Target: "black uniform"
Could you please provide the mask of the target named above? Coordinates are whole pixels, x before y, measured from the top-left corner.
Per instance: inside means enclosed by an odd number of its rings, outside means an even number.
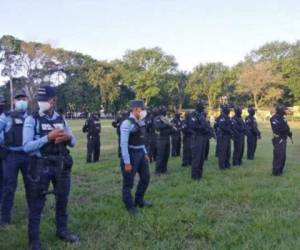
[[[242,110],[238,107],[236,108],[235,109],[235,115],[232,119],[233,140],[234,143],[233,160],[232,162],[234,166],[242,165],[242,160],[244,152],[245,141],[246,127],[245,123],[242,117],[241,118]]]
[[[231,145],[232,131],[232,129],[231,120],[229,116],[230,111],[229,107],[225,106],[222,107],[222,112],[219,118],[218,126],[219,130],[218,141],[218,154],[219,168],[221,169],[225,169],[230,168]]]
[[[174,132],[171,137],[172,141],[172,155],[173,157],[180,156],[181,146],[181,130],[182,122],[180,118],[180,114],[176,114],[174,118],[174,119],[170,122],[174,124],[177,130],[177,131]]]
[[[191,149],[192,151],[191,144],[192,134],[193,132],[190,127],[189,124],[190,114],[188,113],[186,113],[185,118],[182,123],[182,128],[181,128],[183,135],[183,150],[182,161],[182,165],[183,167],[188,166],[192,164],[192,154]]]
[[[197,103],[196,110],[192,112],[190,121],[189,125],[193,132],[192,137],[192,142],[192,168],[191,175],[192,179],[198,180],[202,178],[204,161],[205,161],[205,158],[207,143],[211,136],[211,132],[210,127],[203,113],[204,109],[203,103],[199,100]]]
[[[284,116],[285,114],[285,110],[284,112],[285,107],[282,105],[278,105],[277,107],[276,114],[272,116],[270,120],[273,133],[274,136],[272,140],[273,146],[274,147],[273,152],[273,175],[277,176],[282,175],[285,164],[286,159],[286,155],[287,137],[293,138],[292,137],[292,132],[291,132],[288,124],[287,121]]]
[[[160,115],[156,116],[154,120],[154,124],[157,135],[157,146],[156,167],[156,174],[162,174],[167,173],[167,166],[170,153],[170,136],[174,131],[170,124],[165,123],[162,119],[166,116],[166,109],[164,108],[160,110]]]
[[[1,205],[2,198],[3,182],[3,152],[4,154],[3,149],[0,145],[0,203]],[[5,98],[4,100],[3,96],[0,96],[0,116],[3,112],[5,103]]]
[[[129,112],[127,111],[123,111],[122,113],[118,115],[114,121],[113,120],[112,125],[115,129],[116,127],[116,131],[118,138],[118,155],[120,159],[121,157],[120,140],[120,127],[123,121],[128,118],[129,114]]]
[[[154,124],[154,113],[150,113],[146,118],[145,120],[146,128],[146,146],[150,162],[152,162],[156,160],[156,136]]]
[[[214,132],[216,136],[216,141],[215,156],[218,157],[219,147],[220,135],[219,124],[220,116],[218,116],[215,120],[213,128],[214,128]]]
[[[101,124],[98,115],[92,114],[89,119],[87,119],[84,126],[83,127],[83,132],[88,134],[87,135],[87,159],[86,157],[87,162],[95,162],[99,161],[100,153],[100,142]]]
[[[249,116],[246,117],[245,121],[247,132],[247,157],[249,160],[253,160],[254,158],[257,145],[257,139],[261,137],[261,134],[259,130],[257,124],[255,116],[254,118],[255,113],[255,109],[253,108],[249,108],[248,110]]]

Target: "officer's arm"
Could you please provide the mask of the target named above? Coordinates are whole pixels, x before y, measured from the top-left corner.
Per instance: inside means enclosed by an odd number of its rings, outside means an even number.
[[[65,132],[69,134],[71,137],[70,141],[68,142],[68,146],[73,147],[76,145],[76,139],[73,133],[72,132],[72,131],[68,124],[66,120],[65,121]]]
[[[120,134],[121,138],[120,139],[120,143],[122,158],[124,162],[124,164],[130,164],[130,159],[128,150],[129,142],[129,136],[131,129],[131,125],[129,121],[127,120],[125,120],[121,125],[120,130]]]
[[[35,128],[36,124],[35,119],[31,116],[30,116],[25,119],[25,120],[23,128],[23,145],[24,151],[28,153],[33,152],[38,150],[43,146],[49,141],[47,135],[42,137],[35,140],[34,135],[35,137]]]
[[[83,134],[84,133],[88,132],[88,122],[87,119],[82,129]]]
[[[166,124],[161,121],[159,117],[158,116],[155,120],[154,118],[154,124],[155,128],[159,130],[161,129],[165,129],[169,128],[169,125]]]
[[[3,112],[0,117],[0,132],[3,132],[5,129],[8,117],[7,119],[7,117]]]

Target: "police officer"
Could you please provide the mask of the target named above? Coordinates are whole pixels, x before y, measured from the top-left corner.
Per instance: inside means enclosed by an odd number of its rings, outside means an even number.
[[[274,149],[273,150],[273,170],[272,172],[274,176],[278,176],[282,175],[285,164],[286,158],[286,152],[287,140],[288,136],[292,142],[292,132],[291,132],[288,124],[286,119],[285,118],[286,113],[286,109],[285,105],[279,103],[276,107],[276,113],[272,116],[270,120],[273,133],[273,137],[272,141]]]
[[[95,162],[99,161],[100,153],[100,136],[101,130],[100,115],[97,113],[92,113],[91,115],[86,121],[83,127],[82,131],[87,134],[87,162],[89,163],[93,161],[94,162]]]
[[[168,120],[166,116],[167,114],[167,109],[164,105],[159,108],[159,115],[156,116],[154,120],[154,124],[157,135],[157,147],[156,168],[156,174],[158,175],[167,173],[167,166],[170,153],[170,135],[176,130]]]
[[[221,106],[221,114],[219,118],[218,127],[219,131],[218,140],[218,156],[219,168],[222,170],[229,168],[230,168],[231,147],[232,130],[232,126],[230,116],[229,118],[230,110],[230,106],[226,104],[225,104]]]
[[[1,133],[0,134],[0,204],[1,206],[2,198],[3,180],[3,154],[4,156],[3,145],[2,147],[4,140],[3,132]],[[6,102],[3,96],[1,94],[0,97],[0,117],[4,111],[5,108]]]
[[[242,117],[242,108],[238,106],[234,107],[235,114],[232,120],[233,139],[234,145],[233,160],[232,162],[233,166],[238,166],[242,165],[242,160],[244,152],[245,141],[246,127],[245,123]]]
[[[120,127],[123,121],[128,118],[129,114],[128,110],[125,109],[121,111],[120,114],[117,115],[115,119],[112,123],[112,125],[115,129],[116,127],[116,131],[118,139],[118,154],[119,158],[121,158],[121,154],[120,141]]]
[[[59,239],[72,243],[76,242],[80,239],[70,232],[67,225],[68,216],[67,211],[68,200],[71,180],[70,173],[73,162],[68,150],[67,146],[74,147],[76,140],[65,120],[60,114],[55,111],[56,97],[54,88],[48,85],[44,85],[38,89],[37,98],[39,111],[32,115],[26,118],[23,131],[23,140],[24,150],[30,154],[30,163],[28,173],[29,205],[28,234],[30,246],[33,250],[37,250],[41,249],[41,244],[39,238],[39,230],[42,212],[46,201],[46,196],[49,192],[48,189],[51,181],[54,188],[53,193],[56,199],[56,233]]]
[[[22,144],[23,140],[22,132],[25,118],[28,116],[27,107],[28,109],[28,98],[25,92],[23,90],[15,92],[17,93],[14,96],[14,111],[10,112],[3,113],[0,117],[0,133],[4,132],[4,142],[3,147],[5,152],[4,156],[3,179],[3,194],[1,208],[1,225],[5,226],[6,225],[11,223],[11,211],[13,206],[14,198],[15,193],[18,181],[18,175],[19,171],[21,171],[25,188],[26,196],[26,201],[28,195],[27,168],[28,170],[29,159],[27,155],[24,151],[24,148]]]
[[[247,156],[248,160],[253,160],[254,158],[257,145],[257,139],[259,139],[261,138],[261,134],[258,128],[257,122],[255,116],[256,109],[252,106],[251,105],[248,109],[248,111],[249,115],[245,118],[245,122],[247,131]]]
[[[202,178],[204,161],[205,161],[205,156],[207,144],[207,140],[212,136],[209,127],[210,127],[204,115],[204,104],[202,100],[198,100],[196,104],[195,111],[191,113],[191,119],[189,119],[189,125],[193,132],[191,141],[192,157],[192,166],[191,175],[192,179],[196,180],[200,180]]]
[[[214,125],[213,125],[215,136],[216,134],[216,141],[215,156],[216,157],[218,158],[219,148],[220,135],[219,122],[221,115],[221,113],[219,116],[215,118]]]
[[[122,192],[123,200],[128,211],[132,216],[136,216],[138,213],[137,207],[143,208],[144,207],[148,207],[152,205],[151,203],[144,200],[144,195],[150,182],[149,161],[145,144],[145,137],[146,129],[144,120],[146,113],[144,109],[144,102],[141,100],[133,100],[130,102],[131,112],[129,117],[123,121],[120,128],[121,136],[120,147],[121,145],[121,169],[123,177],[123,187]],[[140,178],[135,195],[135,199],[133,202],[131,191],[133,187],[136,173],[138,173]]]
[[[207,143],[205,154],[205,160],[209,160],[208,159],[210,148],[210,140],[211,138],[215,138],[215,135],[214,130],[211,126],[209,119],[208,121],[207,113],[205,110],[203,113],[204,117],[206,120],[209,127],[210,132],[209,133],[208,135],[207,133],[208,138]]]
[[[175,115],[174,119],[171,120],[171,123],[173,123],[177,130],[173,132],[171,136],[172,146],[172,155],[173,157],[180,156],[181,146],[181,130],[182,122],[180,118],[180,113],[177,112]]]
[[[181,128],[183,135],[183,147],[182,162],[182,166],[185,167],[190,166],[192,162],[191,143],[192,133],[193,133],[189,125],[190,113],[188,112],[185,113],[185,118],[182,123],[182,128]]]
[[[147,116],[145,119],[146,128],[147,140],[147,144],[146,146],[148,154],[150,161],[150,163],[155,161],[156,159],[156,136],[154,124],[154,118],[157,114],[157,109],[153,109]]]

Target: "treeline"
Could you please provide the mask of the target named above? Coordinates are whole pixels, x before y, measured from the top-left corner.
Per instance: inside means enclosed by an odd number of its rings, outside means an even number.
[[[267,107],[278,101],[286,103],[290,106],[300,104],[300,40],[293,43],[276,41],[267,43],[259,48],[251,51],[242,61],[233,67],[229,67],[219,62],[202,64],[197,65],[191,72],[187,72],[178,70],[178,65],[174,56],[167,54],[159,48],[143,48],[136,50],[128,50],[121,59],[110,61],[101,61],[82,54],[53,48],[47,44],[21,41],[11,36],[3,36],[0,40],[0,62],[2,75],[12,79],[14,88],[24,87],[31,97],[41,82],[48,81],[58,86],[59,109],[66,111],[93,111],[103,107],[106,112],[115,112],[128,104],[129,99],[136,97],[144,99],[148,106],[167,105],[173,109],[190,108],[195,100],[200,97],[206,100],[210,109],[217,108],[220,98],[226,96],[230,102],[241,104],[253,104],[257,107]],[[8,97],[9,93],[9,82],[1,88],[1,92]]]

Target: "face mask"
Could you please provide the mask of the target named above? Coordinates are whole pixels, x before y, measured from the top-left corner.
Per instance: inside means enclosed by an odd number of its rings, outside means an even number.
[[[147,115],[147,110],[143,110],[140,112],[140,116],[139,120],[143,120]]]
[[[38,104],[40,112],[44,112],[49,110],[51,107],[50,103],[48,102],[38,102]]]
[[[28,102],[23,100],[18,100],[20,101],[16,101],[15,106],[16,110],[26,110],[28,107]]]

